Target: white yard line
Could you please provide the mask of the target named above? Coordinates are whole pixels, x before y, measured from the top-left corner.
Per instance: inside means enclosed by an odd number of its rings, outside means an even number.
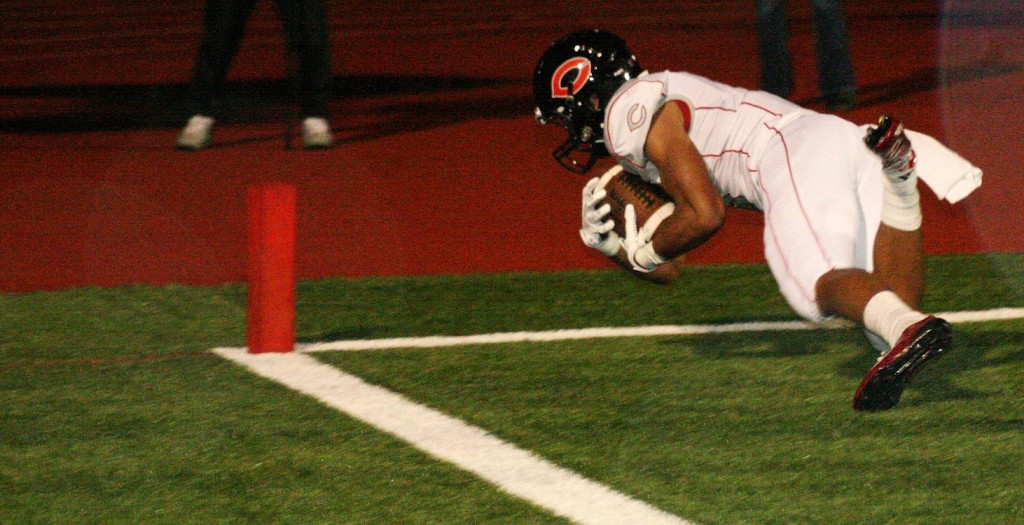
[[[367,383],[356,377],[301,353],[279,353],[249,354],[245,348],[217,348],[214,352],[247,368],[259,375],[278,382],[397,437],[434,456],[475,474],[511,494],[581,524],[688,525],[688,522],[551,463],[523,449],[502,441],[483,430],[409,400],[396,393]]]
[[[463,336],[435,336],[380,339],[352,340],[296,345],[296,351],[303,352],[344,351],[359,351],[401,348],[433,348],[468,345],[589,339],[598,338],[662,336],[671,335],[696,335],[714,333],[821,329],[801,321],[756,322],[715,325],[657,325],[653,326],[570,329],[530,332],[509,332]],[[954,324],[1024,318],[1024,308],[1002,308],[984,311],[942,312],[935,314]],[[823,328],[833,328],[843,325],[835,324]]]
[[[217,348],[213,352],[245,367],[259,375],[278,382],[397,437],[434,456],[475,474],[511,494],[581,524],[693,525],[687,521],[546,461],[530,452],[500,440],[481,429],[419,404],[389,390],[366,383],[359,378],[316,360],[307,352],[374,350],[392,348],[431,348],[463,345],[566,340],[596,338],[707,334],[712,333],[811,329],[815,327],[802,322],[759,322],[718,325],[678,325],[499,333],[465,336],[440,336],[348,341],[299,345],[296,352],[251,354],[244,348]],[[948,312],[936,314],[953,323],[963,323],[1024,318],[1024,308],[1005,308],[978,312]]]

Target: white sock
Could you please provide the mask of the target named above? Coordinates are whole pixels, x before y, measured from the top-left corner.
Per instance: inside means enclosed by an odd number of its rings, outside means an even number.
[[[912,172],[906,180],[893,180],[887,176],[883,177],[883,203],[881,215],[881,222],[893,228],[904,231],[915,231],[920,228],[922,221],[916,172]]]
[[[928,316],[911,308],[902,301],[894,292],[886,290],[878,293],[870,299],[865,308],[863,317],[865,328],[878,335],[888,343],[889,347],[893,347],[907,328]]]
[[[885,340],[877,334],[864,327],[863,331],[868,340],[869,344],[881,355],[888,353],[891,348]]]

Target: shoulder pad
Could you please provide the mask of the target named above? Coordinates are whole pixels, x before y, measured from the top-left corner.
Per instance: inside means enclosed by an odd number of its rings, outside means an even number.
[[[640,169],[647,163],[644,148],[653,117],[665,100],[664,85],[662,81],[645,76],[628,82],[612,98],[606,110],[605,121],[605,139],[606,147],[612,155]]]

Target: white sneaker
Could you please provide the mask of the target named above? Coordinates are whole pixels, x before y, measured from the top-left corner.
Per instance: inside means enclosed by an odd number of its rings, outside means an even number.
[[[212,143],[211,133],[215,120],[211,117],[197,114],[191,117],[179,135],[176,141],[177,148],[185,150],[199,150],[209,147]]]
[[[333,138],[329,124],[325,118],[319,117],[308,117],[302,121],[302,134],[303,146],[308,149],[326,149],[333,146]]]

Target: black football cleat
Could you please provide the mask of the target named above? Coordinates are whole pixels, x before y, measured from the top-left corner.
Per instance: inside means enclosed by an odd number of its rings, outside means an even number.
[[[870,411],[888,410],[897,405],[904,390],[911,379],[926,361],[939,355],[948,348],[952,335],[952,329],[947,321],[933,316],[928,317],[906,329],[894,347],[875,364],[864,378],[853,399],[853,408],[857,410]]]

